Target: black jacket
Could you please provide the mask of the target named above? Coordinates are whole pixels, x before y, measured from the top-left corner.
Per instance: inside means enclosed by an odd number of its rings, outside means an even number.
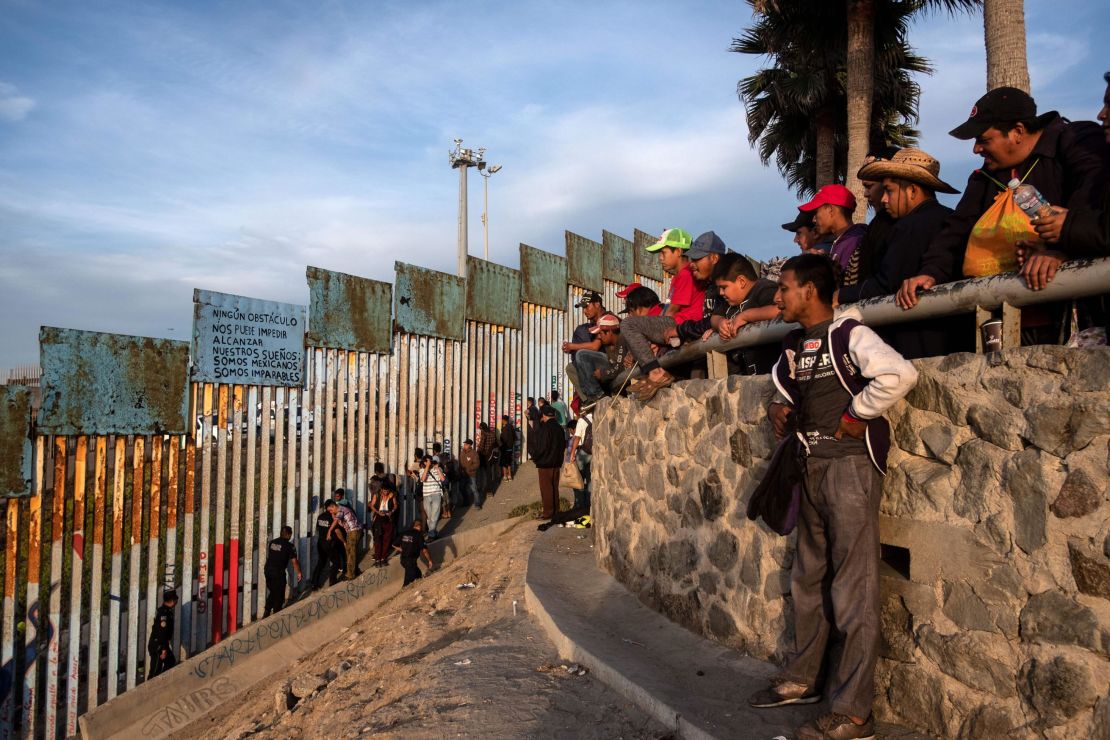
[[[1103,195],[1100,210],[1078,209],[1069,211],[1063,226],[1059,247],[1070,257],[1097,257],[1110,255],[1110,166],[1104,174]]]
[[[953,210],[930,198],[912,211],[896,221],[887,236],[885,253],[872,274],[855,285],[842,287],[839,296],[840,303],[845,303],[895,293],[905,279],[921,274],[923,258],[933,240],[944,227]]]
[[[537,468],[556,468],[562,465],[566,438],[563,429],[554,418],[549,417],[539,424],[533,434],[533,443],[532,454],[534,463]]]
[[[922,261],[921,274],[932,276],[939,284],[960,279],[967,242],[973,227],[978,220],[993,204],[999,189],[986,174],[1005,185],[1014,175],[1037,188],[1049,203],[1073,209],[1097,209],[1101,195],[1106,144],[1102,128],[1093,122],[1070,122],[1058,116],[1043,129],[1040,139],[1027,160],[1012,170],[974,171],[954,212],[941,232],[932,242]]]

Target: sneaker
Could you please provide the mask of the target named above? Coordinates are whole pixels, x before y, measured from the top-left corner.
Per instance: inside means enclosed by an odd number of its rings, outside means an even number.
[[[755,708],[769,708],[793,704],[808,704],[815,703],[821,700],[821,694],[803,684],[785,680],[778,680],[773,682],[772,686],[757,692],[750,697],[748,701],[749,705]]]
[[[837,713],[829,713],[813,720],[798,728],[795,734],[796,740],[872,740],[876,737],[873,718],[869,717],[863,724],[857,725],[848,716]]]

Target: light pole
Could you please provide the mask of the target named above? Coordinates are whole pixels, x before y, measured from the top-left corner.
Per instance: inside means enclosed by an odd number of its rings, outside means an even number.
[[[501,165],[497,164],[491,166],[487,169],[482,162],[479,166],[479,173],[483,176],[484,194],[484,198],[482,219],[484,240],[484,259],[488,261],[489,234],[488,221],[488,185],[489,179],[494,174],[501,170]]]
[[[455,149],[449,153],[449,158],[452,168],[460,170],[458,230],[458,259],[457,272],[460,277],[466,277],[466,267],[468,251],[467,196],[467,168],[472,167],[484,168],[484,148],[479,148],[476,153],[473,149],[463,148],[461,138],[454,139]]]

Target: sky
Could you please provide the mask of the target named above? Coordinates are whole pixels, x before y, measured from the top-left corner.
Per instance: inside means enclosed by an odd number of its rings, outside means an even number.
[[[194,287],[304,305],[307,264],[392,282],[395,260],[453,273],[457,254],[458,175],[447,159],[455,136],[504,167],[489,184],[490,260],[517,268],[520,242],[562,254],[566,229],[600,241],[602,228],[630,238],[635,227],[653,233],[677,225],[696,234],[713,228],[732,248],[763,259],[795,250],[780,224],[792,219],[797,202],[772,165],[764,168],[751,150],[736,84],[765,61],[727,51],[752,18],[744,2],[606,2],[242,1],[139,2],[0,0],[0,369],[38,362],[37,335],[42,325],[189,340]],[[1105,29],[1110,27],[1110,5],[1101,0],[1026,0],[1031,79],[1040,108],[1091,121],[1102,103]],[[942,161],[942,176],[960,189],[977,162],[968,144],[946,136],[986,89],[981,17],[926,15],[912,27],[910,42],[934,63],[936,74],[921,78],[921,146]],[[482,256],[482,180],[470,173],[469,253]]]

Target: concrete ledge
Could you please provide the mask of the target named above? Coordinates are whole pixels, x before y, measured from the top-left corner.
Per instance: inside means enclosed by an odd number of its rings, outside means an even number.
[[[798,725],[829,710],[825,704],[756,710],[747,706],[747,696],[765,686],[777,667],[745,656],[684,629],[645,605],[596,565],[592,530],[553,529],[538,538],[529,556],[525,596],[526,607],[556,646],[562,658],[585,665],[595,676],[684,739],[747,738],[765,740],[792,736]],[[921,738],[925,736],[889,725],[879,725],[882,738]],[[585,531],[586,539],[577,539]]]
[[[139,737],[160,738],[186,727],[311,651],[317,649],[399,591],[404,575],[396,558],[389,568],[369,569],[356,579],[325,589],[264,620],[255,622],[164,674],[142,684],[79,717],[79,728],[83,738]],[[518,518],[501,521],[440,539],[430,546],[437,563],[441,565],[459,558],[467,549],[504,534],[523,520]]]
[[[583,540],[576,539],[583,529],[554,529],[539,538],[530,553],[526,583],[526,605],[558,649],[562,657],[585,665],[595,676],[683,738],[773,738],[780,735],[791,737],[795,727],[814,714],[814,707],[778,709],[758,712],[747,707],[747,695],[765,686],[775,667],[743,656],[685,630],[644,605],[615,580],[597,568],[591,547],[592,535]]]

